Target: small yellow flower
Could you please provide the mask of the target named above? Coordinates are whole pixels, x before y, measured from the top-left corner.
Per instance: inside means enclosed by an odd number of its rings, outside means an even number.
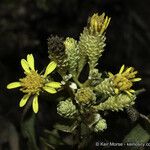
[[[139,72],[133,70],[135,69],[132,67],[126,68],[125,70],[125,65],[122,65],[121,69],[120,69],[119,73],[118,73],[115,75],[114,75],[111,73],[110,72],[108,73],[110,78],[112,78],[113,83],[115,87],[115,93],[118,94],[123,91],[127,93],[128,95],[132,95],[132,93],[136,92],[132,89],[130,88],[133,86],[133,82],[137,82],[141,80],[141,78],[136,78],[136,74]]]
[[[38,104],[38,96],[40,92],[45,91],[50,93],[53,94],[57,92],[56,89],[61,87],[61,83],[57,82],[49,81],[47,77],[56,67],[58,65],[53,61],[49,63],[45,71],[44,75],[39,74],[35,69],[34,64],[34,58],[32,54],[28,54],[27,56],[27,60],[23,59],[21,59],[21,65],[24,70],[24,72],[26,76],[23,78],[19,79],[19,82],[13,82],[7,85],[7,89],[11,89],[20,87],[20,91],[21,91],[25,94],[21,100],[19,104],[20,107],[22,107],[26,104],[28,99],[32,96],[33,96],[33,98],[32,107],[34,112],[37,113],[39,109]]]
[[[75,95],[76,102],[83,105],[87,105],[91,103],[94,103],[96,99],[96,97],[93,91],[90,87],[86,87],[84,88],[78,89],[76,94]]]
[[[89,28],[92,33],[100,32],[98,33],[103,34],[104,32],[107,28],[110,22],[111,18],[110,19],[107,15],[105,18],[105,13],[103,13],[103,14],[99,16],[98,13],[94,14],[90,19],[89,17]]]

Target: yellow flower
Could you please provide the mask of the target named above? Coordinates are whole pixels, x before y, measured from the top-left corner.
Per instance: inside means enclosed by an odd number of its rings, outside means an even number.
[[[113,83],[115,87],[115,93],[118,94],[123,91],[127,93],[128,95],[132,95],[132,93],[136,92],[132,89],[130,88],[133,86],[133,82],[137,82],[141,80],[141,78],[136,78],[136,74],[139,72],[133,70],[135,69],[132,67],[126,68],[125,70],[125,65],[122,65],[121,69],[120,69],[119,73],[118,73],[115,75],[114,75],[111,73],[110,72],[108,73],[110,78],[112,78]]]
[[[33,96],[33,98],[32,107],[34,112],[37,113],[39,109],[38,104],[38,96],[40,92],[45,91],[52,94],[57,93],[56,88],[60,88],[61,87],[61,83],[57,82],[49,81],[50,80],[46,77],[56,68],[57,65],[55,61],[50,62],[46,68],[45,73],[42,75],[38,73],[35,69],[34,64],[34,58],[32,54],[28,54],[27,56],[27,60],[23,59],[21,59],[21,65],[24,70],[24,72],[26,76],[23,78],[19,79],[19,82],[13,82],[7,85],[7,89],[11,89],[20,87],[20,91],[21,91],[25,94],[21,100],[19,104],[20,107],[22,107],[26,104],[28,99],[32,96]]]
[[[105,33],[104,32],[107,28],[110,22],[111,18],[110,19],[107,15],[105,18],[105,13],[103,13],[103,14],[99,16],[97,12],[96,14],[95,14],[90,18],[89,19],[89,28],[92,34],[93,33],[99,32],[101,34]]]

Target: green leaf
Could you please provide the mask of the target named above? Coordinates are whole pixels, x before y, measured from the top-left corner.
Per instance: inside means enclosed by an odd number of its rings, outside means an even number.
[[[74,122],[71,126],[59,124],[55,124],[54,128],[61,131],[71,133],[74,131],[77,126],[77,122]]]
[[[28,139],[28,149],[31,150],[39,150],[39,149],[36,142],[35,129],[35,115],[33,112],[33,115],[28,119],[23,122],[22,121],[21,128],[22,132],[24,137]]]
[[[150,139],[150,134],[139,124],[138,124],[128,133],[130,134],[127,134],[123,141],[123,143],[126,143],[127,150],[139,150],[139,148],[141,148],[142,145],[140,145],[140,147],[137,145],[142,144],[143,144],[147,143]],[[132,143],[133,146],[131,146]],[[130,144],[130,147],[129,145]]]
[[[45,139],[42,137],[40,137],[40,142],[42,146],[42,149],[47,150],[51,149],[49,150],[55,150],[55,147],[47,142],[47,139]]]
[[[64,145],[64,143],[58,132],[58,130],[54,129],[51,131],[47,130],[43,131],[47,134],[47,143],[51,144],[52,145]]]

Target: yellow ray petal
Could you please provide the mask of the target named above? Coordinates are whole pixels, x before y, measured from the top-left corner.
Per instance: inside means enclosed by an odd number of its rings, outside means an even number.
[[[130,96],[132,96],[132,92],[131,94],[130,91],[125,90],[126,93]]]
[[[35,70],[34,65],[34,58],[32,54],[28,54],[27,56],[27,60],[28,64],[31,69],[31,70]]]
[[[28,63],[25,59],[21,59],[21,65],[25,72],[26,73],[30,73],[30,71]]]
[[[54,88],[60,88],[61,87],[61,83],[57,82],[51,82],[44,85]]]
[[[124,72],[125,65],[122,65],[121,70],[120,68],[119,74],[122,74],[123,70]]]
[[[33,99],[32,106],[34,113],[37,113],[39,109],[38,102],[38,95],[35,95]]]
[[[127,69],[126,70],[124,73],[129,73],[133,68],[134,67],[130,67]]]
[[[131,89],[128,91],[131,93],[135,93],[135,90]]]
[[[28,94],[24,95],[22,99],[21,99],[19,103],[19,107],[23,107],[26,103],[30,96],[31,95]]]
[[[113,77],[114,75],[110,72],[108,72],[109,77]]]
[[[13,82],[7,85],[7,89],[11,89],[20,87],[21,85],[21,83],[19,82]]]
[[[110,17],[107,22],[106,27],[107,28],[110,23],[111,19]]]
[[[56,68],[57,64],[57,63],[53,61],[49,63],[45,71],[44,76],[45,77],[49,74]]]
[[[141,81],[141,78],[135,78],[130,81],[135,82]]]
[[[108,21],[108,17],[107,15],[103,23],[102,28],[100,32],[102,35],[105,30],[106,30]]]
[[[137,71],[133,71],[135,72],[131,72],[130,75],[130,76],[134,76],[139,72]]]
[[[54,88],[48,87],[43,87],[44,90],[52,94],[55,94],[57,92]]]

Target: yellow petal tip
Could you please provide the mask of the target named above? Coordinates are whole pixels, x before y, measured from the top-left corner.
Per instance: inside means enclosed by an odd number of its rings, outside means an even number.
[[[124,63],[120,69],[119,74],[121,74],[124,70],[125,66]]]
[[[19,82],[13,82],[7,85],[7,89],[11,89],[20,87],[21,85],[21,83]]]
[[[44,76],[45,77],[48,75],[56,68],[57,64],[57,63],[53,61],[49,63],[45,71]]]
[[[38,95],[35,95],[33,99],[32,106],[34,113],[37,113],[39,109],[38,102]]]

